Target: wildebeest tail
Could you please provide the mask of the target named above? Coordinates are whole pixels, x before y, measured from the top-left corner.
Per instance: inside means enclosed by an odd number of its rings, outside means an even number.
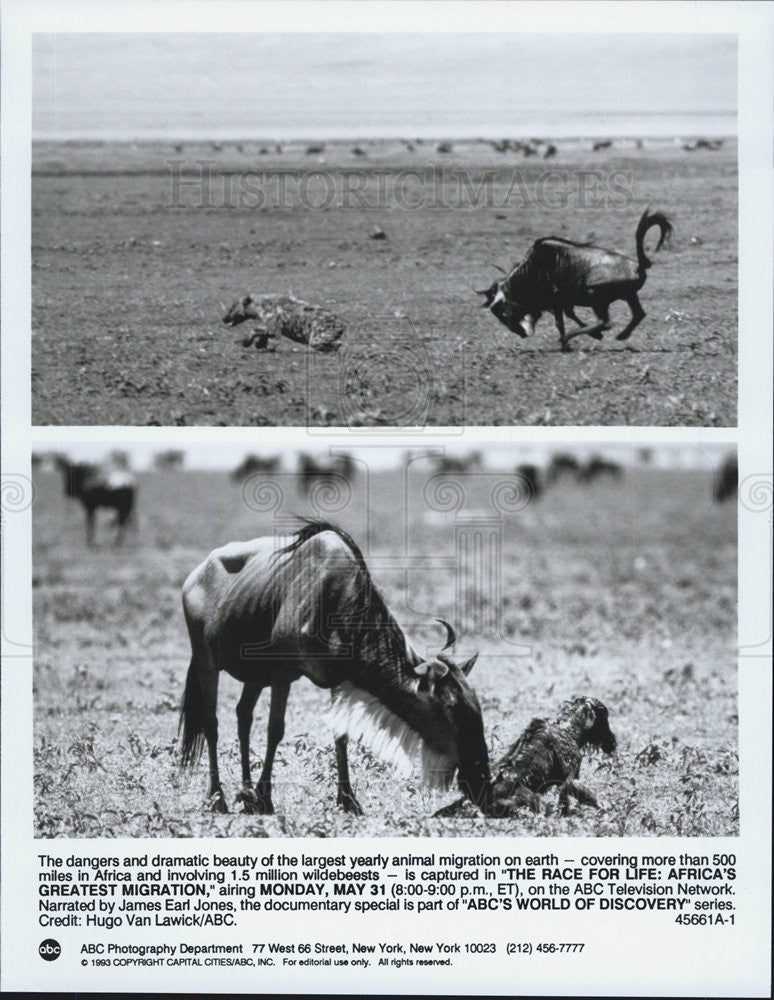
[[[665,214],[659,211],[652,213],[646,208],[638,224],[636,232],[636,245],[639,268],[641,272],[650,267],[652,262],[644,252],[644,238],[650,228],[657,226],[660,231],[660,237],[655,249],[658,251],[666,241],[670,240],[673,230],[672,224]]]
[[[181,737],[181,767],[186,768],[191,768],[197,763],[201,756],[204,747],[205,737],[205,704],[194,660],[192,659],[187,675],[178,729],[178,733]]]

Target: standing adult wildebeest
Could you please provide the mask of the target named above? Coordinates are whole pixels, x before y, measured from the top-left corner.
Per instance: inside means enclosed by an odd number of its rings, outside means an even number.
[[[632,311],[631,320],[616,338],[625,341],[646,315],[637,294],[644,284],[651,262],[644,252],[644,238],[650,228],[658,227],[661,235],[655,250],[659,250],[674,230],[671,223],[662,212],[649,213],[646,208],[639,222],[636,232],[637,261],[619,252],[554,236],[537,240],[521,263],[515,266],[504,278],[476,292],[486,297],[481,307],[488,308],[509,329],[524,338],[531,334],[543,312],[552,311],[559,332],[562,349],[568,351],[570,339],[584,334],[601,341],[603,331],[610,329],[609,306],[616,300],[625,300]],[[575,306],[591,307],[600,321],[587,326],[574,315]],[[581,327],[567,335],[564,323],[565,314]]]
[[[714,499],[718,502],[723,502],[738,494],[738,460],[736,454],[730,454],[724,460],[714,481],[713,494]]]
[[[578,471],[578,482],[585,483],[590,483],[604,475],[606,475],[614,479],[620,479],[624,473],[620,464],[605,458],[599,455],[593,455],[588,460]]]
[[[413,649],[374,584],[358,546],[343,530],[325,522],[306,521],[286,545],[273,536],[229,544],[215,550],[183,583],[183,604],[192,647],[181,715],[183,766],[197,762],[206,740],[209,757],[209,802],[217,812],[227,811],[217,763],[217,687],[222,669],[244,684],[237,711],[243,785],[238,797],[247,812],[272,813],[271,777],[275,751],[284,734],[284,716],[291,683],[303,676],[332,692],[332,709],[338,774],[338,804],[354,814],[362,812],[350,785],[347,756],[347,736],[362,739],[373,751],[405,773],[413,763],[421,764],[426,782],[433,787],[447,787],[457,771],[460,790],[485,811],[489,809],[490,771],[480,705],[466,678],[477,656],[459,665],[444,651],[455,641],[453,629],[446,622],[447,642],[440,654],[424,661]],[[267,745],[262,771],[254,789],[251,784],[249,744],[254,707],[264,687],[271,689]]]
[[[266,475],[270,475],[278,471],[280,464],[280,458],[276,456],[265,458],[260,457],[253,454],[248,454],[239,465],[232,471],[231,476],[232,480],[239,481],[245,479],[254,474],[260,473]]]
[[[343,482],[350,483],[355,476],[356,470],[354,459],[347,453],[336,454],[328,463],[317,461],[307,453],[300,453],[298,460],[298,489],[304,495],[308,495],[315,482],[337,482],[340,486]]]
[[[102,467],[89,463],[71,463],[61,456],[57,456],[56,463],[64,478],[65,495],[79,500],[86,510],[86,533],[87,543],[90,547],[94,543],[95,513],[100,507],[114,510],[116,514],[115,523],[117,527],[116,546],[121,543],[126,525],[132,516],[136,498],[136,479],[129,469],[108,466]]]

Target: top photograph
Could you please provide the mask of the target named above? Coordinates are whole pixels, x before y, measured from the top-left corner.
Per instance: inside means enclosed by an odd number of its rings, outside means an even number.
[[[733,427],[737,425],[738,255],[737,38],[727,34],[175,33],[85,33],[34,34],[32,52],[31,305],[31,394],[34,425],[291,426],[319,429],[496,426],[653,426]]]

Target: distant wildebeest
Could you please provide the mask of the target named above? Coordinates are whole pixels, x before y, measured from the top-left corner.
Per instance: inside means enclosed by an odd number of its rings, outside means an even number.
[[[89,463],[72,463],[61,456],[57,456],[56,463],[63,475],[65,495],[80,501],[86,512],[86,543],[91,546],[94,542],[95,514],[99,507],[115,510],[115,523],[117,527],[116,544],[121,544],[126,524],[132,516],[136,498],[136,481],[134,475],[127,469],[106,466],[102,467]]]
[[[448,639],[438,655],[425,659],[415,652],[372,580],[360,549],[342,529],[325,522],[307,521],[286,545],[273,536],[229,544],[215,550],[183,583],[183,603],[192,649],[181,714],[183,767],[197,762],[206,741],[209,758],[209,800],[214,811],[227,812],[217,764],[217,690],[220,671],[225,671],[245,685],[236,709],[242,771],[242,788],[237,798],[248,812],[273,813],[271,778],[275,752],[284,734],[284,716],[291,683],[303,676],[331,693],[338,779],[337,803],[350,813],[363,813],[350,785],[347,755],[347,738],[362,739],[377,755],[405,774],[418,763],[430,787],[447,788],[457,772],[459,789],[486,813],[490,805],[490,770],[480,705],[466,678],[477,656],[459,665],[446,651],[455,641],[454,629],[442,620]],[[258,783],[252,787],[249,744],[254,709],[263,688],[272,689],[266,753]]]
[[[492,815],[497,817],[512,816],[519,808],[525,806],[538,813],[541,808],[539,796],[552,787],[559,787],[559,807],[564,815],[569,811],[569,798],[599,808],[596,796],[578,781],[582,757],[581,750],[587,746],[595,746],[608,755],[616,749],[616,737],[609,728],[608,709],[597,699],[581,697],[563,703],[553,721],[535,717],[497,765],[492,785]],[[452,816],[460,812],[466,799],[460,799],[436,812],[435,816]]]
[[[436,468],[436,472],[441,474],[464,473],[480,468],[482,464],[482,456],[480,451],[473,451],[463,455],[443,455],[438,457],[435,462]]]
[[[565,453],[558,453],[552,457],[546,476],[547,485],[555,482],[566,475],[577,478],[580,471],[580,466],[578,461],[573,455]]]
[[[713,495],[716,502],[723,502],[737,495],[738,491],[738,460],[736,454],[726,456],[715,478]]]
[[[723,139],[709,140],[702,138],[684,143],[682,147],[685,151],[693,152],[701,149],[705,149],[711,151],[716,151],[723,147]]]
[[[299,489],[302,494],[308,494],[314,481],[334,480],[338,479],[350,482],[355,476],[356,466],[353,458],[348,454],[341,454],[333,456],[329,462],[319,462],[306,453],[300,453],[298,460]]]
[[[289,295],[267,295],[247,295],[233,303],[224,316],[223,322],[232,327],[249,320],[256,320],[259,324],[251,335],[242,340],[242,345],[248,347],[254,343],[259,347],[266,347],[270,339],[283,336],[295,342],[305,344],[318,351],[335,351],[341,346],[339,342],[346,329],[344,322],[336,315],[323,307],[313,305]]]
[[[541,476],[540,470],[533,464],[521,464],[516,467],[515,474],[524,484],[528,489],[531,499],[536,500],[540,495],[542,491]]]
[[[659,250],[674,230],[671,223],[662,212],[651,213],[646,209],[639,222],[636,232],[637,261],[626,255],[587,243],[578,243],[559,237],[546,237],[536,241],[523,261],[488,288],[475,291],[486,297],[481,307],[488,308],[509,329],[524,338],[530,335],[544,311],[553,312],[563,350],[568,350],[570,340],[584,334],[601,341],[603,332],[612,326],[608,309],[615,300],[625,300],[632,312],[631,322],[617,335],[617,340],[626,340],[646,315],[637,294],[644,284],[651,262],[644,252],[644,238],[650,228],[658,227],[661,235],[655,250]],[[586,326],[575,314],[574,309],[579,306],[592,308],[600,321]],[[566,335],[564,321],[566,315],[580,328]]]
[[[612,140],[606,139],[604,140],[600,140],[594,141],[592,146],[592,150],[596,152],[610,148],[613,145]]]
[[[231,473],[231,478],[237,482],[257,473],[270,474],[274,473],[279,469],[280,463],[280,458],[276,455],[269,458],[262,458],[253,454],[248,454],[243,460]]]
[[[182,468],[185,461],[185,452],[180,449],[168,449],[155,454],[153,460],[154,467],[159,470],[173,470]]]
[[[589,483],[601,476],[606,475],[616,479],[622,477],[622,469],[619,463],[606,459],[598,455],[589,458],[587,462],[582,465],[578,472],[578,482]]]

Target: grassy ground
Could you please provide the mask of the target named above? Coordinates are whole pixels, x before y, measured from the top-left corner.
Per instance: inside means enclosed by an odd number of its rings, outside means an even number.
[[[559,143],[557,156],[548,162],[495,152],[484,143],[459,144],[447,155],[426,144],[410,153],[397,143],[367,143],[360,158],[342,143],[310,158],[300,145],[262,155],[257,144],[198,145],[40,144],[34,148],[32,187],[32,368],[34,424],[279,425],[548,424],[552,425],[736,425],[737,263],[737,175],[735,142],[716,152],[687,153],[669,141],[590,152],[588,143]],[[560,235],[634,253],[635,225],[646,203],[673,216],[676,229],[672,250],[657,255],[641,296],[648,317],[626,344],[613,338],[629,316],[625,304],[613,305],[614,331],[600,343],[579,337],[571,354],[560,354],[552,317],[544,317],[531,340],[521,341],[482,309],[472,289],[487,286],[496,275],[491,262],[510,267],[539,236]],[[288,292],[336,311],[349,324],[345,349],[322,356],[284,340],[272,354],[239,345],[243,333],[222,326],[224,307],[247,292]],[[371,239],[375,226],[383,229],[386,239]]]
[[[353,780],[367,816],[351,818],[335,808],[334,751],[321,719],[329,697],[304,679],[293,686],[275,770],[275,816],[213,815],[204,810],[206,776],[203,762],[189,778],[179,772],[175,728],[190,651],[180,606],[180,586],[187,573],[218,543],[271,531],[270,515],[256,513],[225,474],[185,472],[145,473],[140,480],[140,531],[116,552],[109,543],[109,525],[101,523],[97,548],[85,550],[83,514],[52,474],[38,473],[34,516],[35,728],[35,833],[40,836],[142,836],[633,835],[719,836],[737,833],[736,504],[713,505],[709,472],[638,468],[619,481],[556,485],[535,503],[502,519],[502,601],[462,566],[456,583],[453,569],[400,571],[380,567],[380,557],[399,554],[403,546],[402,487],[399,472],[376,473],[367,502],[362,476],[337,520],[366,545],[366,507],[371,506],[368,560],[400,621],[415,624],[443,615],[464,628],[459,654],[481,649],[471,679],[481,700],[492,758],[497,759],[533,716],[551,714],[564,698],[586,693],[606,702],[620,746],[614,759],[591,758],[580,774],[606,807],[601,813],[584,807],[570,817],[521,815],[496,822],[472,815],[435,821],[430,814],[452,796],[429,796],[413,780],[401,785],[387,768],[357,746],[352,749]],[[409,484],[409,554],[454,559],[454,515],[427,509],[422,485],[428,470],[418,467]],[[221,774],[230,806],[238,787],[239,771],[234,708],[241,686],[226,675],[220,692]],[[486,512],[492,483],[470,484],[460,517]],[[268,700],[264,693],[253,730],[254,763],[261,765]],[[438,642],[436,626],[410,632],[419,645]],[[310,507],[289,487],[286,507],[309,513]]]

